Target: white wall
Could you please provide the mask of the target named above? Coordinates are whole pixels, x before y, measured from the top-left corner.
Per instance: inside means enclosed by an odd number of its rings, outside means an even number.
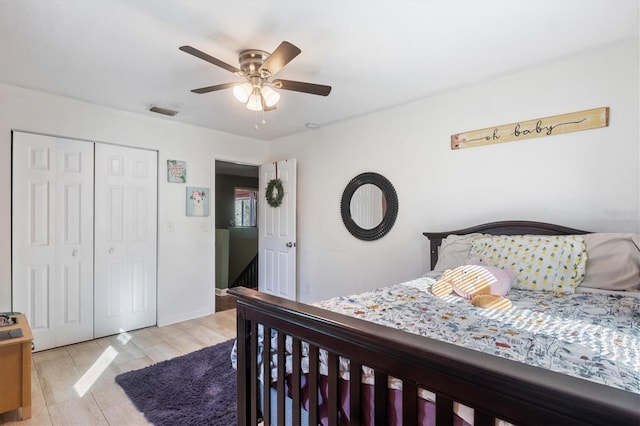
[[[480,84],[276,141],[272,144],[270,158],[298,158],[298,251],[299,299],[306,302],[362,291],[411,279],[427,271],[429,263],[428,243],[422,232],[455,229],[484,222],[512,219],[537,220],[597,231],[640,231],[639,162],[639,43],[634,39]],[[362,242],[351,236],[342,225],[339,206],[342,191],[351,178],[364,171],[375,171],[387,177],[397,189],[399,200],[399,215],[395,225],[388,235],[375,242]],[[610,106],[610,125],[605,128],[454,151],[450,150],[450,135],[462,132],[604,106]],[[509,59],[496,57],[487,61]]]
[[[10,191],[11,169],[11,129],[22,130],[61,136],[159,150],[158,287],[158,323],[163,325],[212,313],[214,308],[214,218],[185,217],[185,184],[171,184],[166,182],[166,159],[183,160],[187,162],[187,185],[214,188],[213,160],[217,158],[255,164],[264,162],[268,149],[267,143],[226,134],[144,115],[125,112],[52,95],[0,84],[0,311],[9,310],[11,293],[10,228],[11,200]],[[169,221],[173,223],[175,232],[168,232]],[[210,211],[215,211],[212,203]]]
[[[10,309],[10,132],[11,128],[63,136],[158,149],[161,174],[159,192],[159,321],[162,325],[210,313],[213,307],[213,217],[206,219],[184,217],[184,185],[168,184],[162,173],[168,158],[188,161],[188,185],[213,187],[212,157],[255,164],[290,157],[298,158],[298,269],[299,299],[307,302],[409,280],[429,270],[428,240],[421,233],[463,227],[483,222],[507,219],[539,220],[597,231],[640,231],[639,43],[634,39],[498,79],[268,143],[243,138],[147,116],[129,113],[0,84],[0,311]],[[378,242],[361,242],[350,235],[341,222],[339,204],[343,189],[351,178],[365,170],[383,173],[397,189],[400,207],[398,219],[392,231]],[[449,138],[454,133],[603,106],[610,106],[610,127],[554,136],[452,151]],[[168,222],[174,222],[175,232],[167,232]],[[208,225],[209,232],[200,231],[202,223]]]

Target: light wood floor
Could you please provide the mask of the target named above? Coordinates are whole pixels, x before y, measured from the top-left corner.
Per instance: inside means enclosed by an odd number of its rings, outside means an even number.
[[[59,348],[34,353],[32,368],[32,416],[30,420],[19,421],[19,410],[0,414],[0,425],[8,425],[149,425],[146,420],[130,401],[120,386],[113,379],[120,373],[145,367],[149,365],[225,341],[236,336],[235,308],[209,316],[163,327],[152,327]],[[100,374],[90,378],[92,372],[100,371],[101,355],[117,353],[112,362],[108,363]]]

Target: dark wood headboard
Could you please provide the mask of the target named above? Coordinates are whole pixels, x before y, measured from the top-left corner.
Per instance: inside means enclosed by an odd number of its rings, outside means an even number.
[[[474,233],[481,233],[495,235],[566,235],[587,234],[591,232],[553,224],[531,221],[498,221],[446,232],[425,232],[422,234],[430,240],[430,266],[433,271],[438,259],[438,251],[443,239],[450,235],[462,235]]]

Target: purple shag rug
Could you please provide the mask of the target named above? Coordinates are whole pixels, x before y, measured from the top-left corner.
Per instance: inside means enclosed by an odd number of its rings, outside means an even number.
[[[115,380],[124,390],[136,407],[145,415],[146,419],[155,425],[234,425],[236,421],[236,370],[232,369],[230,354],[235,340],[231,340],[137,370],[118,375]]]

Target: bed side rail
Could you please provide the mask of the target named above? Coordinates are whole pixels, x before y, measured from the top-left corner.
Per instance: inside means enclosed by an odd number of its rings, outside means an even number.
[[[386,403],[382,403],[386,394],[388,376],[403,380],[403,424],[416,423],[418,402],[417,388],[425,388],[436,394],[436,424],[453,424],[453,401],[474,408],[475,425],[494,424],[496,417],[518,425],[535,424],[621,424],[640,424],[639,395],[545,370],[331,312],[326,310],[239,287],[228,290],[237,300],[238,360],[238,425],[256,425],[259,415],[260,395],[265,395],[265,410],[269,410],[268,382],[260,390],[258,379],[260,367],[270,377],[269,365],[258,364],[258,324],[266,328],[265,336],[271,330],[278,331],[278,366],[285,363],[284,343],[285,335],[293,337],[293,424],[300,424],[300,341],[308,342],[310,349],[309,401],[317,401],[318,367],[318,347],[328,351],[329,380],[329,424],[338,424],[337,378],[339,357],[349,358],[351,365],[351,383],[359,383],[360,366],[369,366],[375,370],[375,396],[376,424],[386,422]],[[359,424],[360,386],[350,386],[351,424]],[[278,424],[284,424],[284,368],[278,370]],[[309,408],[310,424],[318,424],[318,409],[311,403]],[[269,413],[263,413],[268,426]]]

